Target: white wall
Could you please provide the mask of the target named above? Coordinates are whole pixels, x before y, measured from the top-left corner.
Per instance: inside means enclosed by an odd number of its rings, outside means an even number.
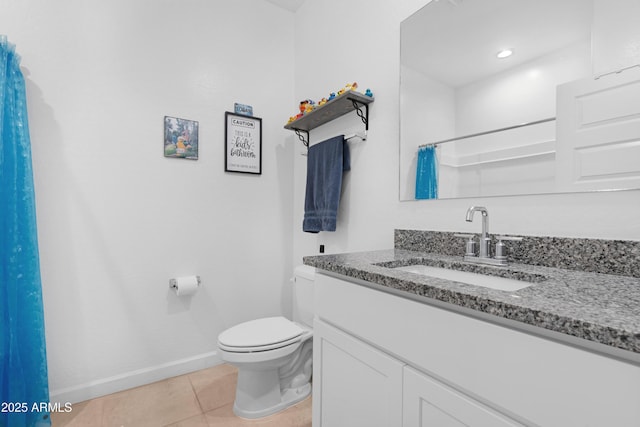
[[[215,352],[218,333],[233,324],[259,316],[290,313],[292,186],[290,177],[293,150],[289,132],[282,129],[293,103],[293,14],[263,1],[81,0],[54,2],[43,0],[0,0],[0,30],[17,46],[26,78],[35,177],[51,398],[76,401],[188,371],[220,362]],[[255,115],[263,119],[263,172],[261,176],[224,173],[224,111],[233,110],[234,101],[253,105]],[[196,161],[163,158],[163,117],[167,115],[200,121],[200,158]],[[195,296],[178,298],[168,290],[168,278],[199,273],[204,286]]]
[[[594,0],[594,20],[593,27],[596,34],[593,40],[594,64],[594,75],[600,75],[614,73],[627,68],[640,66],[640,3],[636,0]]]
[[[399,26],[401,21],[427,2],[423,0],[405,0],[398,2],[355,0],[345,2],[338,0],[325,0],[321,2],[307,1],[296,13],[296,71],[295,98],[318,98],[354,79],[364,88],[370,87],[376,98],[370,109],[369,137],[367,142],[352,144],[352,170],[347,173],[336,233],[321,232],[317,235],[302,233],[301,226],[303,213],[305,164],[302,156],[294,157],[295,192],[294,197],[294,264],[304,256],[318,253],[318,244],[325,244],[327,252],[337,252],[391,248],[393,244],[393,228],[405,228],[479,232],[480,224],[464,222],[465,209],[474,204],[485,205],[490,212],[492,232],[534,235],[640,240],[640,223],[637,219],[637,211],[640,201],[640,191],[485,198],[403,202],[398,202],[399,68]],[[311,132],[312,143],[359,126],[355,114],[327,124]]]
[[[556,87],[561,84],[591,76],[591,61],[590,42],[581,42],[571,46],[563,48],[526,63],[456,89],[456,135],[461,136],[543,119],[556,116]]]

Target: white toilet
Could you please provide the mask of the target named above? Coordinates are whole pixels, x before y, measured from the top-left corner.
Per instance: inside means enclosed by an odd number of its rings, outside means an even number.
[[[253,419],[263,417],[280,411],[304,399],[311,393],[312,353],[313,291],[315,268],[307,266],[299,266],[295,268],[293,290],[293,322],[281,316],[252,320],[232,327],[222,332],[217,339],[222,360],[239,368],[234,407],[234,413],[241,417]]]

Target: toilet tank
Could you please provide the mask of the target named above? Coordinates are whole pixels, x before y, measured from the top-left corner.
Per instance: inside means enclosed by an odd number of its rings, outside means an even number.
[[[314,309],[313,301],[314,299],[314,285],[316,269],[313,267],[302,265],[294,268],[293,299],[293,320],[310,328],[313,326]]]

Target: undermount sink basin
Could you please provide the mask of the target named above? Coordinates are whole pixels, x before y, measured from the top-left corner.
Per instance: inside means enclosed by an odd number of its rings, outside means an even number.
[[[410,265],[408,266],[396,267],[395,270],[400,270],[416,274],[437,278],[468,284],[488,288],[505,291],[516,291],[532,285],[534,283],[513,279],[481,274],[423,265]]]

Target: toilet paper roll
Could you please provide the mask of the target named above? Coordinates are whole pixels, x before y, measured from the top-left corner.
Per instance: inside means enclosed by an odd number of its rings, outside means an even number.
[[[200,280],[199,276],[186,276],[182,277],[178,277],[170,280],[170,288],[173,289],[177,296],[182,296],[193,295],[198,289],[200,284]]]

